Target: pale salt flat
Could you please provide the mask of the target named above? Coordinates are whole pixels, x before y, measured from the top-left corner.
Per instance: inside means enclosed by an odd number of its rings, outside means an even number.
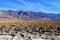
[[[39,38],[34,38],[31,40],[43,40],[45,39]]]
[[[20,35],[20,37],[16,37],[15,35],[15,37],[7,35],[0,35],[0,40],[24,40],[24,37],[23,39]],[[49,38],[48,39],[44,39],[40,37],[38,38],[30,38],[33,40],[53,40]],[[54,40],[60,40],[60,36],[56,36],[55,35]]]
[[[12,40],[12,36],[4,35],[0,35],[0,40]]]

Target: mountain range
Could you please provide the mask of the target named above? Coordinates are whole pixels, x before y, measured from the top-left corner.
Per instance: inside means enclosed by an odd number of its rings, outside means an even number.
[[[19,19],[32,20],[53,20],[60,21],[60,14],[49,13],[39,12],[27,11],[20,10],[16,11],[10,10],[0,10],[0,19]]]

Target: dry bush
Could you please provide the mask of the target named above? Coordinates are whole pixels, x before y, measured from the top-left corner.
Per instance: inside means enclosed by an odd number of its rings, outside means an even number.
[[[44,32],[42,33],[47,32],[51,32],[55,31],[53,32],[60,32],[59,29],[60,31],[60,22],[54,21],[17,21],[13,22],[0,22],[0,28],[3,27],[4,27],[5,30],[4,31],[11,31],[18,32],[19,30],[19,32],[23,30],[27,32],[31,32],[29,33],[36,32],[40,33]],[[8,29],[9,29],[10,30],[8,30]],[[52,30],[53,30],[53,31],[52,31]]]

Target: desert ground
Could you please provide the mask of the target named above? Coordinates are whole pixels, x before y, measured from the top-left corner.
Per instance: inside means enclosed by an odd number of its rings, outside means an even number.
[[[41,21],[37,20],[39,21],[35,20],[8,20],[10,19],[6,20],[4,19],[3,21],[1,18],[0,23],[0,40],[60,40],[60,21],[45,21],[39,20]]]

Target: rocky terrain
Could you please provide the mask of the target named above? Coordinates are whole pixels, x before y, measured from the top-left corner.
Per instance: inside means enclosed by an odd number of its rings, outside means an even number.
[[[0,19],[4,19],[2,18],[7,19],[18,19],[31,20],[51,20],[60,21],[60,14],[49,13],[39,12],[27,11],[20,10],[16,11],[10,10],[0,10]]]
[[[18,21],[12,22],[8,21],[10,22],[0,22],[0,40],[59,40],[60,38],[60,29],[59,25],[60,27],[60,22],[55,22],[57,21],[53,22],[49,22],[45,21],[40,22],[42,21]],[[47,25],[47,23],[48,23],[48,24]]]
[[[56,14],[50,13],[52,14],[40,12],[24,11],[20,10],[19,11],[5,10],[0,10],[0,40],[60,40],[60,14]]]

